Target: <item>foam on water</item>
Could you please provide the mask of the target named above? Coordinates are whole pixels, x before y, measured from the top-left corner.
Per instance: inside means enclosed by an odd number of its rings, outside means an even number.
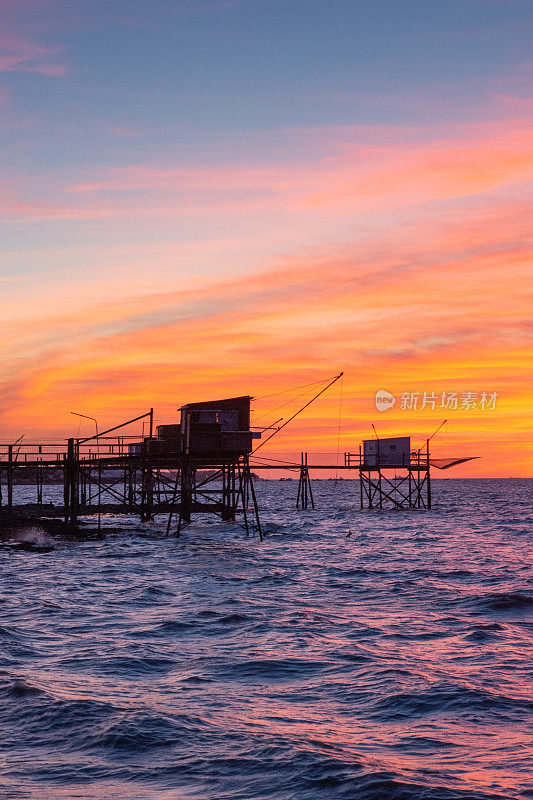
[[[195,519],[178,540],[163,538],[164,519],[147,526],[115,516],[103,518],[111,533],[104,541],[53,541],[53,551],[34,529],[21,538],[38,546],[22,550],[13,540],[1,543],[2,581],[0,589],[0,797],[42,799],[242,800],[340,798],[355,800],[479,800],[532,797],[527,747],[531,714],[530,667],[533,660],[530,481],[436,481],[436,507],[430,512],[389,511],[359,512],[356,483],[315,481],[317,511],[295,512],[295,483],[259,481],[257,486],[263,519],[271,533],[261,544],[233,524]]]

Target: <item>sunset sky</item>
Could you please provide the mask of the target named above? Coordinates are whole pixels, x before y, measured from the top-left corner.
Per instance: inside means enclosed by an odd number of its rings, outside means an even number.
[[[271,453],[352,451],[373,433],[426,437],[447,417],[448,424],[434,441],[434,456],[479,455],[449,476],[533,476],[531,409],[532,293],[530,245],[533,117],[530,0],[109,0],[0,0],[1,249],[0,254],[2,402],[0,409],[0,440],[64,438],[79,431],[72,409],[98,418],[102,428],[155,407],[157,422],[172,422],[184,402],[244,394],[255,395],[255,415],[262,425],[289,414],[320,388],[296,389],[344,370],[345,378],[274,442]],[[394,409],[377,412],[374,393],[383,388],[397,397]],[[418,408],[402,408],[401,395],[418,393]],[[482,393],[498,395],[494,408],[479,408]],[[458,408],[441,408],[441,398],[457,392]],[[474,393],[476,408],[460,408],[464,393]],[[424,391],[439,399],[421,409]]]

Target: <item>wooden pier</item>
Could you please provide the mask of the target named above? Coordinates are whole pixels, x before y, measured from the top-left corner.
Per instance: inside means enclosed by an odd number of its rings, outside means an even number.
[[[250,426],[250,396],[183,405],[180,423],[154,426],[154,409],[100,432],[95,419],[95,435],[82,438],[69,438],[61,443],[30,443],[21,441],[0,445],[0,523],[24,512],[31,519],[60,519],[66,529],[76,531],[80,517],[92,518],[100,534],[102,513],[135,514],[145,523],[162,514],[167,516],[167,535],[178,535],[194,514],[214,514],[223,520],[241,519],[245,531],[263,536],[252,472],[292,471],[299,476],[296,507],[305,511],[315,506],[311,480],[311,472],[357,473],[361,508],[431,509],[432,504],[430,468],[434,465],[444,470],[469,458],[431,460],[428,439],[423,448],[412,450],[409,437],[366,440],[356,453],[345,453],[343,464],[310,463],[307,452],[301,452],[300,462],[282,461],[262,457],[255,454],[274,434],[254,447],[254,439],[261,439],[262,431]],[[63,504],[57,507],[46,503],[43,486],[58,482],[63,487]],[[35,487],[35,503],[14,503],[14,486],[21,483]],[[143,423],[143,435],[127,435],[123,432],[134,423]]]
[[[103,514],[131,514],[145,523],[162,514],[167,516],[167,534],[178,536],[184,524],[189,523],[193,514],[212,513],[224,520],[242,519],[245,530],[263,535],[252,473],[295,473],[296,507],[305,511],[315,507],[311,477],[313,473],[358,476],[361,508],[405,507],[414,508],[431,508],[430,494],[424,494],[422,489],[429,486],[429,465],[426,457],[416,457],[400,483],[383,469],[376,471],[359,458],[359,454],[345,453],[343,464],[309,463],[308,453],[302,453],[300,462],[255,461],[253,455],[243,454],[224,460],[210,456],[199,458],[176,451],[158,452],[158,441],[136,437],[109,436],[104,433],[99,438],[98,454],[92,442],[71,438],[63,444],[28,444],[15,448],[0,445],[0,451],[6,451],[7,458],[0,461],[0,509],[4,516],[20,511],[35,519],[61,518],[65,526],[75,529],[81,517],[92,517],[97,530],[101,532],[101,519]],[[14,503],[13,487],[17,484],[30,485],[35,492],[35,502],[22,505]],[[62,486],[64,503],[60,506],[50,506],[42,488],[51,482]]]

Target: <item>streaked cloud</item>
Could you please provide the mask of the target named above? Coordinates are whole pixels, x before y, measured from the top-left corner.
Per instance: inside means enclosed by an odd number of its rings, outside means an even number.
[[[6,32],[0,32],[0,72],[19,72],[36,73],[51,77],[62,77],[68,72],[65,63],[60,63],[58,58],[62,51],[62,47],[45,47],[34,42],[16,35],[11,35]]]
[[[101,299],[86,303],[74,294],[62,304],[72,313],[36,311],[21,335],[14,323],[3,330],[3,337],[28,355],[22,364],[14,360],[3,423],[11,427],[24,418],[39,427],[37,406],[48,421],[55,418],[60,428],[71,422],[64,414],[68,406],[81,404],[95,415],[128,415],[158,399],[159,414],[172,418],[178,405],[188,398],[245,392],[264,394],[283,386],[305,383],[344,368],[346,426],[342,444],[348,449],[374,417],[373,394],[381,385],[398,394],[404,391],[500,391],[502,407],[495,416],[468,417],[475,428],[476,444],[489,460],[476,465],[477,474],[491,474],[495,459],[487,455],[489,431],[507,430],[521,438],[519,409],[531,351],[530,305],[533,299],[526,296],[529,248],[523,237],[527,215],[525,204],[491,203],[444,220],[440,217],[400,224],[385,235],[361,239],[339,248],[309,248],[301,255],[279,256],[267,270],[204,282],[202,288],[179,287],[178,276],[165,292],[142,292],[136,297],[106,299],[106,275],[100,277]],[[326,403],[281,440],[290,449],[304,435],[309,447],[328,448],[332,429],[331,404]],[[425,430],[438,415],[424,414],[414,418],[389,413],[379,424],[391,432],[407,424],[416,432]],[[457,434],[452,434],[453,448],[466,446]],[[462,416],[456,415],[457,433],[464,433]]]
[[[511,121],[505,128],[478,127],[470,135],[450,132],[447,138],[439,138],[430,130],[426,132],[426,140],[413,143],[382,142],[370,146],[365,140],[357,141],[358,132],[345,130],[336,142],[327,134],[321,146],[322,154],[292,164],[271,162],[244,166],[215,163],[204,167],[135,165],[109,168],[96,177],[65,185],[55,184],[52,203],[49,199],[49,183],[41,180],[21,181],[2,201],[2,211],[5,221],[53,219],[105,220],[156,217],[203,217],[213,215],[239,214],[248,217],[279,211],[295,216],[323,218],[329,214],[344,219],[354,213],[365,216],[462,198],[474,197],[530,181],[533,177],[533,159],[530,146],[533,130],[524,122]]]
[[[159,419],[170,421],[183,401],[250,392],[258,397],[255,414],[273,422],[271,393],[345,370],[340,448],[352,449],[376,419],[374,392],[497,391],[500,399],[494,414],[452,412],[441,455],[483,455],[454,474],[528,474],[528,433],[525,428],[531,358],[530,226],[532,105],[526,86],[530,68],[522,59],[498,79],[492,77],[471,115],[467,106],[483,78],[478,75],[462,93],[413,79],[403,93],[329,81],[316,86],[299,79],[288,62],[286,87],[266,82],[258,94],[278,110],[289,96],[303,113],[282,115],[256,107],[242,115],[250,89],[246,81],[232,95],[226,84],[241,80],[224,46],[218,53],[223,76],[218,84],[204,59],[196,63],[189,52],[178,65],[173,38],[184,35],[214,53],[219,42],[243,43],[230,27],[217,28],[226,11],[250,6],[240,2],[181,3],[176,17],[172,2],[153,20],[124,3],[91,11],[69,3],[31,0],[26,27],[19,2],[0,0],[5,19],[0,45],[2,129],[15,132],[6,145],[0,169],[0,216],[2,220],[0,357],[4,386],[0,423],[3,437],[67,435],[74,425],[69,410],[77,409],[111,424],[154,405]],[[331,451],[337,440],[340,399],[336,389],[280,437],[275,447]],[[380,431],[426,437],[444,415],[436,409],[409,415],[397,407],[379,418]],[[195,20],[198,11],[211,11],[209,43]],[[141,70],[131,52],[140,41],[148,47]],[[336,124],[325,124],[320,104],[330,102]],[[174,97],[174,69],[188,75]],[[29,79],[30,73],[63,81]],[[165,23],[172,24],[172,36],[164,36]],[[50,92],[42,98],[36,84]]]

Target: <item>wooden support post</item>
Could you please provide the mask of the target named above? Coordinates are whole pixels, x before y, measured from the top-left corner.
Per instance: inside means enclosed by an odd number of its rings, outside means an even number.
[[[308,487],[309,497],[311,504],[312,509],[316,508],[315,507],[310,476],[308,468],[308,455],[306,451],[305,456],[305,464],[307,480]]]
[[[221,503],[222,505],[221,516],[223,520],[227,520],[227,508],[229,504],[229,498],[228,500],[229,490],[229,473],[227,464],[223,464],[222,469],[222,490]]]
[[[302,453],[301,458],[301,465],[302,463],[301,472],[301,476],[303,492],[303,502],[302,506],[306,511],[308,507],[308,490],[307,473],[305,465],[305,455],[306,454]]]
[[[151,438],[148,441],[143,443],[143,457],[141,481],[141,488],[142,492],[141,501],[141,520],[145,522],[153,520],[153,475],[151,459]]]
[[[37,500],[37,504],[42,506],[43,494],[43,475],[42,473],[43,469],[38,463],[36,467],[36,480]]]
[[[222,497],[222,504],[221,517],[225,521],[235,520],[234,486],[235,465],[231,463],[223,464],[223,469],[222,476],[223,480]]]
[[[180,507],[179,523],[178,528],[181,528],[181,522],[190,523],[192,510],[192,472],[188,456],[185,457],[181,472]]]
[[[223,469],[222,476],[223,480],[222,499],[222,505],[221,518],[225,521],[235,520],[236,508],[236,499],[237,495],[236,488],[236,466],[233,461],[223,465]]]
[[[13,445],[8,445],[8,456],[7,479],[7,505],[10,512],[13,506],[13,473],[14,469],[13,464]]]
[[[37,503],[38,505],[42,505],[43,479],[42,468],[39,463],[41,459],[37,456],[36,475],[36,481]],[[42,453],[42,445],[38,445],[38,454],[41,455]]]
[[[156,476],[156,483],[157,501],[157,505],[160,506],[161,504],[161,477],[160,470],[157,470],[155,474]]]
[[[89,508],[92,503],[92,467],[89,460],[89,464],[85,468],[85,478],[86,492],[85,503]],[[90,453],[89,458],[90,460]]]
[[[223,511],[226,505],[227,501],[227,483],[226,464],[222,464],[221,470],[221,479],[222,485],[221,496],[222,516],[223,518],[224,511]]]
[[[238,467],[239,481],[239,492],[242,500],[243,510],[243,519],[246,535],[249,536],[248,511],[248,505],[245,499],[248,491],[247,487],[248,483],[247,477],[244,473],[244,466],[239,463]]]
[[[252,477],[251,475],[248,456],[245,456],[243,462],[243,470],[245,475],[245,479],[248,484],[254,512],[257,529],[260,541],[264,540],[259,515],[259,510]]]
[[[153,518],[153,480],[152,457],[153,422],[153,407],[150,411],[149,438],[146,455],[147,455],[147,510],[147,520],[151,521]]]
[[[430,463],[429,458],[430,460],[429,445],[429,438],[426,443],[427,472],[427,508],[431,509],[431,488],[430,467]]]
[[[97,527],[99,537],[101,534],[101,514],[102,492],[102,473],[101,462],[99,457],[99,453],[97,450],[97,474],[98,488],[97,497],[98,503],[97,510],[98,518]]]
[[[68,471],[68,467],[67,454],[63,454],[63,477],[64,499],[64,519],[65,523],[68,523],[69,515],[69,509],[70,501],[69,492]]]
[[[67,456],[65,462],[65,523],[76,526],[79,509],[79,474],[78,449],[73,438],[68,438]]]
[[[80,506],[82,507],[86,506],[86,500],[87,478],[86,469],[80,462],[79,467],[79,498]]]
[[[242,499],[244,509],[248,509],[250,505],[250,481],[245,481],[244,484],[244,491]]]
[[[175,507],[178,499],[179,493],[179,488],[181,484],[181,468],[177,468],[176,475],[172,495],[169,505],[169,514],[166,531],[166,536],[169,536]]]
[[[298,490],[297,497],[296,508],[299,509],[301,504],[302,510],[307,509],[306,496],[305,490],[306,486],[304,478],[305,474],[304,469],[304,455],[302,451],[301,456],[301,464],[300,468]]]
[[[142,481],[143,495],[143,521],[153,521],[153,481],[152,458],[153,419],[153,408],[151,408],[149,415],[149,434],[148,441],[144,443],[143,451],[144,457]]]
[[[135,505],[135,495],[136,473],[136,469],[134,465],[130,464],[128,470],[128,505],[133,509]]]
[[[359,444],[359,473],[360,495],[360,508],[362,509],[364,508],[363,493],[363,474],[362,470],[363,464],[362,448]]]
[[[308,466],[308,454],[301,452],[301,461],[299,482],[296,507],[299,509],[301,504],[302,510],[307,510],[309,505],[309,501],[311,502],[311,506],[314,510],[314,501],[309,473]]]
[[[237,476],[237,466],[234,461],[231,466],[231,519],[235,520],[238,501]]]

